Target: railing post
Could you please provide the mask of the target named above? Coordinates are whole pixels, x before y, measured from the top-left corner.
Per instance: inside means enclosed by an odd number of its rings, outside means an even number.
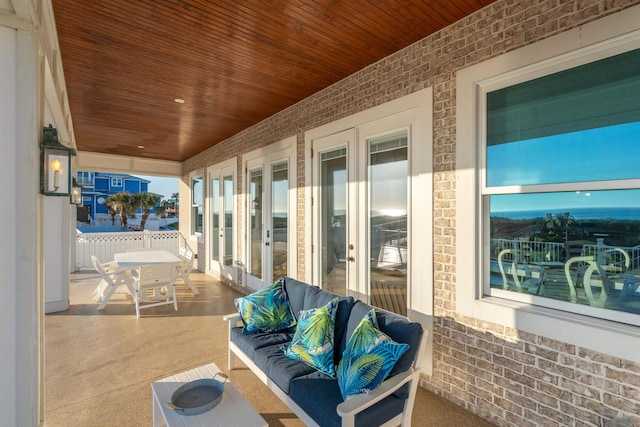
[[[596,251],[596,257],[597,263],[600,267],[606,264],[606,258],[604,248],[604,238],[597,238],[596,240],[597,244]]]

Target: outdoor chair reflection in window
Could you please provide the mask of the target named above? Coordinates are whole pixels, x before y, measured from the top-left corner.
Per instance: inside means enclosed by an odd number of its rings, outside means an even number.
[[[498,254],[498,264],[503,282],[503,289],[534,294],[538,292],[539,287],[544,278],[544,267],[535,265],[531,265],[525,262],[520,261],[517,250],[505,249]]]
[[[569,259],[565,265],[565,272],[567,280],[569,284],[570,296],[570,302],[585,303],[595,307],[604,307],[607,300],[607,293],[608,279],[606,275],[598,265],[593,256],[580,256]],[[582,283],[581,287],[576,286],[580,279]]]

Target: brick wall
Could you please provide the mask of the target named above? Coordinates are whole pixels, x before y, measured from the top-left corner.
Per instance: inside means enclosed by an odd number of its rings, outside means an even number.
[[[304,132],[430,86],[434,89],[433,145],[434,177],[434,376],[422,378],[422,386],[499,425],[548,425],[603,426],[619,412],[629,416],[633,425],[640,426],[640,365],[542,337],[460,316],[455,311],[455,150],[456,146],[455,77],[457,70],[638,4],[640,0],[559,0],[533,1],[505,0],[499,1],[439,32],[362,70],[185,162],[184,173],[213,164],[244,153],[273,143],[295,134],[298,138],[298,218],[297,237],[299,245],[298,275],[304,276],[304,214],[305,210],[304,177]],[[239,179],[238,192],[244,191]],[[238,206],[240,219],[243,206]],[[205,267],[200,256],[200,268]],[[238,177],[242,173],[238,163]]]

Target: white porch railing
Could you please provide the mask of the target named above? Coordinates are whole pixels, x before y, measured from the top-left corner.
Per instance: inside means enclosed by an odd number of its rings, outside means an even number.
[[[526,260],[533,262],[563,262],[566,256],[564,252],[566,246],[562,243],[533,241],[518,239],[491,239],[491,251],[492,258],[497,259],[498,254],[504,249],[525,250],[527,254],[531,259]]]
[[[85,270],[94,270],[91,260],[91,256],[94,255],[102,262],[113,261],[115,253],[124,252],[128,249],[135,248],[148,248],[158,250],[165,250],[178,255],[181,237],[179,231],[146,231],[139,232],[76,233],[76,271]]]
[[[569,256],[568,249],[564,243],[530,241],[525,239],[491,239],[491,257],[496,260],[499,252],[505,249],[512,249],[521,251],[527,262],[565,262]],[[603,239],[597,239],[597,244],[583,244],[579,254],[583,256],[591,255],[598,258],[598,262],[604,265],[625,265],[625,260],[623,254],[615,249],[622,249],[626,251],[630,259],[629,269],[636,269],[640,268],[640,246],[630,247],[618,247],[605,244]]]

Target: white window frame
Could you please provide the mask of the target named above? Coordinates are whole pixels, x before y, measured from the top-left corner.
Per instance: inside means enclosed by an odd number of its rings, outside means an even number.
[[[110,180],[110,186],[113,187],[123,187],[124,183],[124,181],[122,177],[111,177]],[[119,181],[119,185],[118,183]]]
[[[640,355],[637,351],[637,343],[640,338],[640,327],[553,308],[532,305],[532,296],[524,295],[513,297],[483,296],[482,253],[488,251],[488,230],[482,225],[483,212],[481,184],[484,173],[481,155],[482,139],[485,131],[482,119],[484,110],[483,91],[500,86],[508,86],[515,81],[524,81],[634,49],[640,48],[640,7],[636,6],[558,35],[467,68],[458,72],[456,84],[457,91],[456,206],[457,217],[456,236],[456,311],[466,316],[520,330],[634,361],[640,362]],[[586,184],[591,190],[608,188],[607,182],[591,182]],[[626,313],[619,313],[617,319],[624,319]],[[585,306],[586,312],[598,309]]]
[[[205,187],[205,176],[203,170],[197,170],[189,173],[189,224],[190,236],[195,239],[199,242],[201,241],[205,225],[204,216],[205,218],[205,193],[204,195]],[[203,188],[203,198],[201,207],[203,211],[203,220],[202,225],[203,231],[195,231],[196,221],[194,215],[194,207],[196,207],[193,202],[193,179],[201,179]]]
[[[93,172],[89,171],[77,171],[76,173],[76,177],[77,181],[80,185],[89,186],[93,186],[94,184],[94,177]]]

